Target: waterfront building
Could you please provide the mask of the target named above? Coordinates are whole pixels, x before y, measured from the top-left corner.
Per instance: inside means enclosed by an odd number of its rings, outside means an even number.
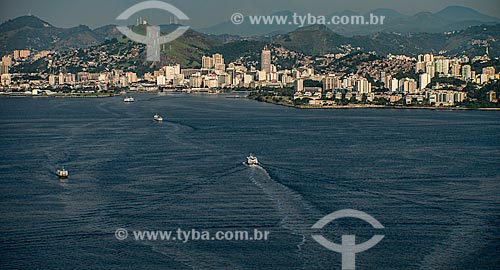
[[[303,79],[296,79],[294,83],[294,88],[295,92],[302,92],[304,90]]]
[[[341,81],[339,78],[332,74],[330,74],[323,79],[323,90],[334,90],[340,88],[341,88]]]
[[[134,72],[127,72],[126,75],[128,83],[137,83],[138,81],[137,74]]]
[[[362,79],[356,81],[356,89],[359,94],[366,94],[371,93],[372,89],[371,88],[371,84],[366,78],[362,78]]]
[[[464,92],[457,91],[453,90],[438,90],[434,91],[431,91],[427,92],[429,104],[436,106],[455,106],[455,104],[460,103],[461,103],[467,98],[467,94]]]
[[[166,77],[163,75],[159,75],[157,78],[157,85],[161,86],[166,85]]]
[[[488,92],[487,97],[488,101],[493,103],[497,103],[498,102],[497,95],[495,91],[492,90]]]
[[[9,74],[2,74],[0,77],[1,81],[1,85],[4,86],[10,86],[11,82],[11,75]]]

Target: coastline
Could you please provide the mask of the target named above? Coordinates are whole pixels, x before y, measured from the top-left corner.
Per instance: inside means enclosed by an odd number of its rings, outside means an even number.
[[[105,94],[101,95],[91,94],[66,94],[44,95],[35,95],[15,94],[16,95],[8,94],[0,94],[0,98],[105,98],[119,96],[123,95],[123,93],[117,93],[113,94]]]
[[[282,102],[274,102],[265,100],[265,101],[255,99],[248,96],[236,96],[228,96],[225,98],[233,98],[235,99],[244,98],[270,104],[292,108],[305,110],[310,109],[318,110],[325,109],[350,110],[351,109],[400,109],[419,110],[454,111],[469,111],[473,110],[484,111],[500,111],[500,107],[480,107],[476,108],[458,107],[446,107],[424,106],[406,106],[396,105],[392,106],[388,105],[362,104],[336,105],[319,106],[317,105],[298,105]],[[4,93],[0,94],[0,98],[106,98],[120,96],[131,93],[123,92],[118,93],[106,94],[98,95],[100,94],[66,94],[44,95],[29,95],[19,94],[13,95]],[[136,92],[142,94],[159,94],[156,92]],[[235,93],[218,93],[218,95],[222,95],[226,94],[229,95]],[[200,94],[198,93],[189,93],[192,94]]]
[[[477,108],[457,107],[442,107],[420,106],[403,106],[399,105],[391,106],[385,105],[363,104],[337,105],[322,106],[312,105],[296,105],[288,103],[282,103],[266,101],[260,101],[253,98],[248,99],[254,100],[265,103],[293,108],[300,109],[338,109],[342,110],[355,109],[400,109],[423,110],[456,111],[474,110],[489,111],[500,111],[500,107],[481,107]]]

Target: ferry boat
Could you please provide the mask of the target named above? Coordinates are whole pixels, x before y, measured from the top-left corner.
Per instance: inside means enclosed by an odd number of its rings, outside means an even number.
[[[68,178],[69,174],[69,172],[63,167],[62,169],[58,169],[57,172],[58,177],[61,178]]]
[[[254,154],[250,154],[247,158],[247,160],[246,164],[250,166],[259,165],[258,159],[254,156],[252,155]]]
[[[132,97],[125,97],[123,101],[126,103],[136,102],[134,101],[136,100]]]
[[[159,122],[163,121],[163,117],[158,114],[155,114],[154,116],[154,120]]]

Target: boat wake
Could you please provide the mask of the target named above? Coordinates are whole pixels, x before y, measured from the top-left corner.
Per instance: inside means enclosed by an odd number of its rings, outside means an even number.
[[[311,226],[324,215],[311,204],[304,199],[300,194],[286,186],[274,180],[265,169],[260,165],[248,166],[248,175],[250,180],[265,193],[265,194],[273,203],[277,212],[281,218],[279,226],[289,231],[294,235],[299,236],[296,251],[302,259],[302,262],[310,267],[314,263],[313,258],[318,254],[316,252],[319,245],[313,243],[310,237],[312,231]],[[307,245],[307,248],[303,247]]]

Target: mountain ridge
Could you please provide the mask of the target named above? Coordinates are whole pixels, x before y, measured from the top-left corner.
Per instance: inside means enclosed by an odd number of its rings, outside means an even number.
[[[386,8],[379,8],[363,14],[348,10],[337,12],[331,12],[325,17],[330,18],[335,15],[340,16],[345,15],[349,16],[354,15],[361,15],[368,16],[372,14],[385,17],[384,25],[329,25],[330,28],[343,35],[351,36],[363,34],[372,34],[378,32],[397,32],[406,33],[429,32],[436,33],[463,29],[461,26],[468,22],[470,26],[485,24],[492,24],[500,22],[500,18],[498,18],[483,14],[471,8],[456,5],[446,7],[434,13],[426,11],[418,12],[412,15],[406,15],[392,9]],[[241,25],[235,25],[228,21],[222,22],[209,27],[198,29],[199,31],[209,34],[220,34],[223,32],[227,34],[237,34],[248,37],[266,35],[273,32],[289,32],[294,30],[292,26],[288,24],[282,25],[251,25],[247,16]],[[270,16],[289,13],[288,17],[291,18],[292,11],[286,11],[282,12],[273,12]],[[432,23],[426,22],[426,19],[431,20]]]
[[[403,34],[395,32],[379,32],[367,35],[345,36],[323,25],[314,25],[301,28],[285,33],[278,33],[272,36],[262,36],[249,39],[230,35],[207,35],[191,29],[180,38],[168,44],[162,46],[165,55],[164,64],[173,63],[179,63],[186,67],[200,67],[201,56],[213,53],[222,53],[228,61],[232,61],[241,56],[251,54],[254,59],[265,44],[273,43],[293,51],[312,56],[330,53],[345,53],[357,48],[365,52],[373,51],[379,54],[403,54],[413,56],[417,54],[431,52],[438,53],[478,55],[484,54],[485,46],[489,46],[490,54],[495,55],[500,55],[500,24],[492,26],[487,25],[467,27],[465,29],[447,33],[417,33]],[[109,25],[93,29],[83,25],[65,29],[55,27],[40,19],[33,16],[8,21],[0,26],[0,54],[9,54],[15,49],[26,49],[66,51],[75,49],[91,47],[101,50],[106,50],[106,46],[99,46],[107,41],[115,39],[127,40],[113,25]],[[178,25],[161,25],[162,33],[170,32]],[[133,27],[138,33],[143,34],[145,30],[143,26]],[[427,12],[419,16],[430,16]]]

